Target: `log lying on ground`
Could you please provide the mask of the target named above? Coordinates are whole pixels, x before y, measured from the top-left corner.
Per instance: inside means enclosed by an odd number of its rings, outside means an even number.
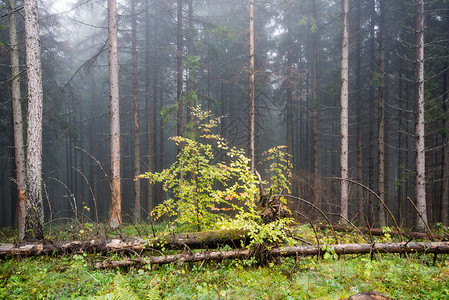
[[[225,229],[223,230],[215,230],[199,232],[194,232],[172,235],[168,235],[160,238],[150,239],[149,242],[150,247],[154,249],[161,249],[161,248],[178,250],[188,248],[193,249],[216,248],[220,246],[228,245],[235,248],[240,247],[249,240],[247,233],[243,230],[231,230]]]
[[[320,246],[290,246],[275,248],[267,252],[265,256],[278,257],[306,256],[323,255],[327,252],[335,253],[339,255],[352,254],[385,253],[434,253],[438,254],[443,253],[449,253],[449,242],[402,242],[398,243],[385,243],[363,244],[344,244]],[[144,264],[159,265],[177,262],[178,263],[204,261],[208,261],[230,259],[246,259],[252,256],[252,251],[243,248],[243,250],[221,251],[217,251],[197,253],[184,253],[175,255],[157,256],[144,259],[130,259],[119,261],[107,261],[103,263],[97,263],[94,267],[99,269],[119,267],[127,267],[137,265],[146,265]]]
[[[417,232],[401,231],[400,232],[393,230],[386,232],[382,229],[376,228],[367,229],[369,228],[358,227],[357,229],[361,232],[365,234],[369,235],[370,233],[375,236],[382,236],[386,233],[393,235],[397,235],[401,234],[403,236],[408,238],[425,239],[429,239],[429,234],[421,232]],[[356,231],[354,227],[340,226],[336,225],[332,227],[335,231],[346,232],[351,232]],[[433,240],[442,240],[444,237],[438,234],[432,234]],[[323,224],[319,224],[321,225],[316,225],[317,228],[322,229],[328,228],[329,225]]]
[[[217,230],[194,233],[186,233],[161,237],[145,240],[141,238],[129,238],[125,240],[119,239],[60,242],[52,244],[45,244],[41,243],[37,244],[0,244],[0,258],[11,256],[30,256],[68,254],[72,254],[80,252],[91,253],[107,253],[112,251],[130,253],[139,253],[145,251],[165,249],[181,249],[216,248],[220,246],[228,245],[232,247],[241,247],[242,241],[245,245],[247,235],[244,231],[238,230]]]

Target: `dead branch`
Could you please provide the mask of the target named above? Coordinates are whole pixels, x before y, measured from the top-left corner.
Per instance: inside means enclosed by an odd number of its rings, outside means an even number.
[[[382,229],[374,228],[365,228],[357,227],[357,231],[362,232],[366,234],[370,234],[374,236],[382,236],[386,233],[393,235],[401,235],[409,238],[424,239],[430,238],[428,233],[418,232],[399,231],[394,230],[386,232]],[[346,232],[350,232],[354,231],[354,228],[343,226],[334,225],[333,228],[335,231]],[[432,234],[433,240],[441,240],[445,238],[438,234]],[[327,228],[328,225],[322,224],[318,224],[320,225],[316,225],[317,228],[322,229]]]
[[[327,252],[334,253],[338,255],[363,254],[368,254],[372,252],[383,253],[425,253],[423,254],[434,253],[438,254],[445,253],[449,253],[449,242],[400,242],[398,243],[385,243],[363,244],[339,244],[323,246],[287,246],[272,249],[268,251],[266,256],[275,257],[310,256],[319,255],[323,255]],[[234,259],[246,259],[250,257],[252,252],[244,248],[243,250],[219,251],[196,253],[185,253],[173,255],[150,257],[143,259],[131,259],[120,261],[109,261],[102,263],[97,263],[94,267],[99,269],[119,267],[125,267],[148,264],[153,265],[159,265],[171,263],[180,263],[217,260]]]

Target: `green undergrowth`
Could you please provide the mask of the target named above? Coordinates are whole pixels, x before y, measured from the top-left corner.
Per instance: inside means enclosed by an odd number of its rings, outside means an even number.
[[[44,257],[2,261],[0,265],[0,299],[245,299],[336,299],[345,298],[358,292],[369,291],[376,291],[396,299],[449,299],[449,265],[448,256],[439,255],[434,266],[431,255],[402,257],[398,255],[378,255],[376,260],[370,260],[368,256],[328,257],[319,261],[315,258],[285,258],[264,266],[258,266],[254,260],[244,261],[237,260],[207,263],[198,263],[179,265],[173,264],[150,268],[113,270],[97,270],[92,267],[93,262],[102,259],[96,255],[79,254],[65,257]]]

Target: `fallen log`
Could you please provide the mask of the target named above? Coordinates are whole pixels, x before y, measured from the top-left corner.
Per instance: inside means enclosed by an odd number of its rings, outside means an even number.
[[[82,252],[89,253],[107,253],[113,251],[127,253],[140,253],[146,251],[166,249],[182,250],[183,249],[195,249],[216,248],[220,246],[228,245],[232,247],[240,247],[246,243],[247,237],[246,232],[239,230],[217,230],[210,231],[169,235],[145,240],[137,237],[124,239],[96,240],[73,241],[67,242],[59,242],[51,244],[36,243],[30,244],[0,244],[0,258],[19,256],[23,257],[28,256],[71,254]]]
[[[195,249],[216,248],[220,246],[228,245],[232,247],[241,247],[243,242],[244,246],[249,239],[247,233],[243,230],[231,230],[225,229],[223,230],[215,230],[199,232],[192,232],[173,235],[168,235],[151,239],[149,239],[148,244],[151,248],[160,250],[161,248],[177,250],[188,248]]]
[[[373,228],[369,229],[370,228],[357,227],[357,230],[365,234],[370,234],[374,236],[382,236],[386,233],[393,235],[401,235],[405,237],[411,238],[422,239],[429,239],[429,234],[421,232],[397,231],[393,230],[386,232],[382,229],[377,228]],[[335,231],[344,232],[352,232],[356,229],[353,227],[336,225],[332,227]],[[449,237],[445,237],[438,234],[432,234],[432,238],[435,240],[441,240]],[[323,229],[328,228],[328,225],[324,224],[316,225],[317,228]]]
[[[433,253],[438,254],[449,253],[449,242],[402,242],[398,243],[385,243],[363,244],[344,244],[313,246],[288,246],[276,248],[267,251],[265,256],[272,257],[312,256],[317,255],[324,255],[326,252],[339,255],[378,253],[425,253],[423,254]],[[254,253],[246,248],[241,250],[204,252],[200,253],[185,253],[174,255],[158,256],[136,259],[130,259],[119,261],[109,261],[95,264],[95,268],[100,269],[120,267],[126,267],[138,265],[159,265],[177,262],[178,263],[232,259],[248,259]]]

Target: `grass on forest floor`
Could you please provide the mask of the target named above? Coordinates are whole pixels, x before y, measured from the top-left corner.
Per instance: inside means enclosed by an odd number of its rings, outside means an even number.
[[[237,260],[206,264],[197,263],[182,265],[169,264],[161,267],[121,270],[94,270],[91,261],[99,259],[94,255],[78,254],[65,257],[43,257],[4,261],[0,265],[0,299],[65,299],[110,298],[114,295],[130,299],[159,299],[337,299],[347,297],[358,292],[369,291],[376,291],[396,299],[449,299],[449,263],[447,256],[440,256],[434,267],[431,256],[412,256],[407,259],[398,255],[378,255],[378,261],[372,261],[366,256],[355,257],[351,256],[342,257],[338,260],[330,259],[318,262],[315,258],[283,259],[263,267],[256,265],[254,261],[241,261]]]
[[[245,261],[236,260],[210,263],[172,264],[151,268],[112,270],[97,270],[92,267],[95,262],[107,259],[93,254],[80,253],[71,256],[43,257],[5,260],[0,262],[0,299],[79,299],[95,298],[112,299],[120,296],[124,299],[270,299],[339,299],[364,291],[377,291],[395,299],[449,299],[449,255],[438,255],[434,265],[434,255],[410,255],[406,257],[394,254],[377,255],[377,260],[371,260],[369,255],[337,257],[329,254],[319,261],[314,257],[281,259],[266,266],[258,266],[254,259]],[[98,238],[102,236],[135,236],[151,234],[151,225],[125,226],[121,232],[100,232],[98,228],[89,225],[77,229],[82,238]],[[339,243],[358,243],[365,242],[359,234],[338,233]],[[316,236],[308,226],[299,226],[294,234],[315,243]],[[60,236],[69,239],[66,232],[72,228],[67,227],[54,227],[50,236],[52,240],[58,240]],[[328,230],[319,231],[320,244],[332,244],[336,242]],[[16,232],[1,229],[0,242],[12,242],[16,237]],[[389,234],[386,228],[384,236],[374,238],[378,242],[388,242],[397,239]],[[121,259],[117,255],[111,254],[110,259]]]

